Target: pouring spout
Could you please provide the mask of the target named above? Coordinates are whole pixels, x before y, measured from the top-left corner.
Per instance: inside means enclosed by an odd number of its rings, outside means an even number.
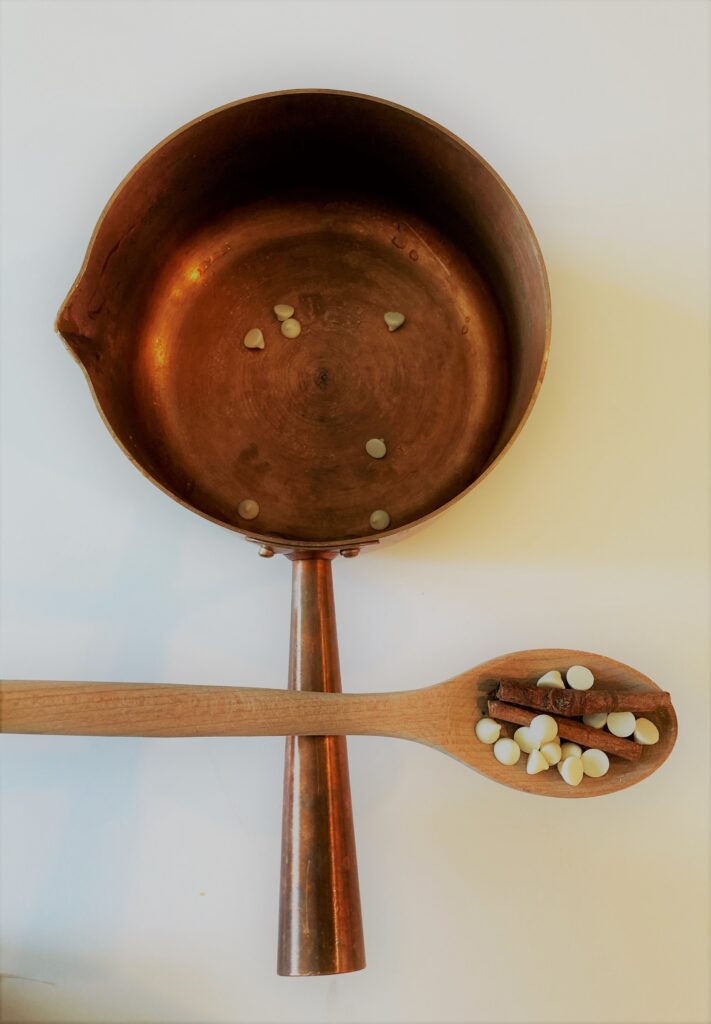
[[[97,340],[79,332],[56,327],[58,332],[75,358],[88,370],[101,359],[101,353]]]
[[[82,270],[64,299],[55,319],[54,328],[63,340],[72,354],[87,371],[91,371],[101,360],[105,346],[103,341],[111,326],[112,315],[106,292],[102,282],[95,274],[89,273],[91,265],[88,254]]]

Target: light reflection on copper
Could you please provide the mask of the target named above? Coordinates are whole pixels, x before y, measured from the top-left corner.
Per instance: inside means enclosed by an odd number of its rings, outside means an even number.
[[[154,338],[153,343],[153,362],[156,367],[164,367],[167,361],[168,347],[168,342],[163,336],[159,335]]]

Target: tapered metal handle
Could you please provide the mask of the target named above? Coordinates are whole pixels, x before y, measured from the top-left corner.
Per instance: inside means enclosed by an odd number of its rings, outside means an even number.
[[[346,745],[344,736],[301,737],[289,736],[286,741],[279,924],[278,974],[290,976],[321,975],[354,972],[365,967],[365,957]],[[330,553],[293,557],[291,635],[289,689],[339,693],[341,687]]]

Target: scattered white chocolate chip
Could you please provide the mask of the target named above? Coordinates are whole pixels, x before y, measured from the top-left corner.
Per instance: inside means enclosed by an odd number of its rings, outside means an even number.
[[[529,753],[528,757],[526,771],[530,776],[549,769],[549,763],[541,751],[534,749]]]
[[[365,444],[365,449],[368,455],[375,459],[381,459],[387,454],[387,448],[383,438],[372,438]]]
[[[603,712],[598,713],[594,713],[583,716],[582,721],[589,726],[596,729],[600,729],[605,726],[607,719],[607,713]]]
[[[281,334],[290,339],[298,337],[301,332],[301,325],[299,321],[290,317],[283,321],[281,325]]]
[[[475,734],[480,741],[487,744],[493,744],[499,739],[501,731],[501,724],[490,718],[484,717],[477,722],[475,728]]]
[[[377,530],[385,530],[390,524],[391,520],[389,514],[384,510],[375,510],[370,517],[370,524],[372,529]]]
[[[631,736],[635,730],[636,720],[633,712],[624,711],[622,712],[613,712],[608,715],[606,724],[609,731],[614,735],[622,738]]]
[[[521,750],[518,745],[511,738],[501,738],[494,744],[493,751],[495,756],[500,763],[511,766],[517,763],[521,754]]]
[[[580,758],[582,755],[582,750],[580,746],[571,742],[561,744],[561,761],[563,761],[567,758],[571,757]]]
[[[294,307],[288,304],[277,304],[272,308],[279,322],[283,322],[293,317],[295,311]]]
[[[543,675],[537,682],[537,687],[558,688],[565,688],[565,682],[564,682],[560,672],[556,670],[551,670]]]
[[[592,778],[599,778],[605,775],[609,769],[609,759],[607,755],[604,751],[595,748],[591,748],[584,751],[581,758],[581,761],[584,774]]]
[[[245,334],[243,342],[248,349],[264,349],[265,345],[263,334],[260,328],[252,328]]]
[[[583,666],[575,665],[568,669],[566,673],[566,678],[569,686],[576,690],[588,690],[593,686],[594,680],[593,674],[590,670]]]
[[[392,311],[384,313],[384,320],[390,332],[397,330],[405,321],[405,316],[399,312]]]
[[[534,750],[540,749],[540,741],[534,736],[530,727],[519,727],[514,733],[514,740],[525,754],[529,754]]]
[[[259,504],[255,500],[249,499],[244,499],[238,506],[238,513],[240,517],[249,520],[256,518],[260,510]]]
[[[535,716],[530,723],[529,727],[532,735],[538,742],[539,746],[550,741],[554,740],[558,732],[558,727],[555,721],[551,716],[543,714]]]
[[[634,732],[634,738],[636,742],[645,745],[652,745],[658,742],[659,738],[659,731],[656,725],[648,719],[641,718],[636,721]]]
[[[564,781],[571,786],[575,786],[579,785],[584,775],[582,759],[579,757],[567,757],[559,767],[560,774]]]
[[[540,749],[542,754],[550,766],[557,765],[561,759],[561,747],[557,741],[550,741],[542,745]]]

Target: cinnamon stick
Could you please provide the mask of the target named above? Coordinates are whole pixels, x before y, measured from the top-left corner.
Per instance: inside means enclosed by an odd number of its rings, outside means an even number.
[[[628,690],[599,690],[579,691],[568,689],[541,687],[517,681],[500,680],[496,695],[499,700],[536,709],[545,713],[559,714],[568,717],[576,717],[596,713],[607,713],[619,711],[651,712],[670,705],[670,693],[657,690],[636,692]]]
[[[571,720],[553,715],[558,727],[559,736],[587,747],[593,747],[632,761],[638,759],[642,752],[642,746],[633,741],[622,739],[600,729],[596,729]],[[496,700],[488,700],[488,714],[492,718],[527,726],[536,715],[529,710]]]

